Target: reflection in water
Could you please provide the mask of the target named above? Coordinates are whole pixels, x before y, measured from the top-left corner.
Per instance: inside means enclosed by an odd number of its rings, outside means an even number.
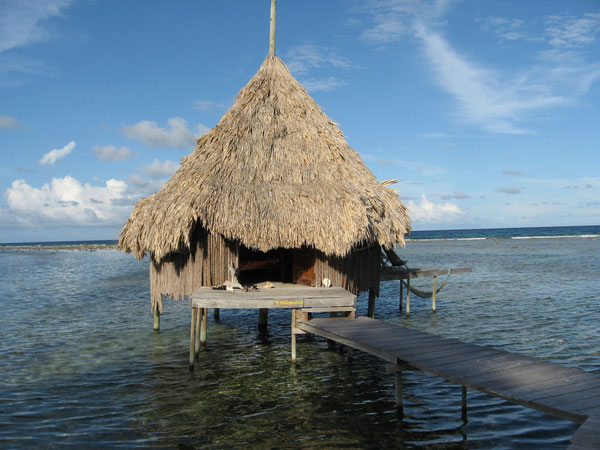
[[[3,289],[0,343],[0,447],[26,447],[58,445],[134,447],[169,446],[344,448],[426,447],[431,448],[564,448],[577,426],[470,390],[468,423],[461,422],[461,387],[421,372],[404,373],[404,421],[395,412],[393,378],[378,359],[354,350],[351,361],[323,339],[305,335],[298,338],[298,365],[289,362],[289,312],[271,310],[267,332],[257,330],[257,311],[222,310],[219,322],[209,315],[208,346],[201,352],[195,374],[187,370],[189,307],[186,302],[168,302],[161,318],[161,333],[154,333],[149,308],[148,263],[114,251],[79,252],[57,251],[18,252],[3,249],[0,253],[0,285]],[[473,266],[474,274],[453,276],[438,300],[438,314],[431,314],[429,301],[413,298],[410,319],[398,313],[398,282],[383,283],[377,306],[377,318],[474,343],[495,346],[590,370],[599,369],[598,291],[599,240],[586,239],[520,240],[516,249],[511,241],[412,242],[402,254],[413,266],[430,267]],[[417,288],[430,289],[430,280],[416,280]],[[366,296],[359,299],[359,314],[366,313]]]

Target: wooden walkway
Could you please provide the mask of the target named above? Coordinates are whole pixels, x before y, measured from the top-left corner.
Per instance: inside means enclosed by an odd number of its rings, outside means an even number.
[[[466,387],[473,389],[552,415],[578,423],[583,424],[571,439],[570,450],[600,448],[600,376],[575,368],[566,367],[534,358],[489,347],[474,345],[416,330],[363,317],[355,319],[342,319],[336,318],[314,319],[297,323],[297,327],[306,332],[312,333],[374,355],[395,365],[397,369],[397,391],[400,395],[401,406],[401,370],[422,370],[463,386],[463,414],[466,414]]]

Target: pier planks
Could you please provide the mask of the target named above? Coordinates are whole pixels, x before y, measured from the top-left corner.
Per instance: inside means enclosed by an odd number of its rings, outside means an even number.
[[[527,356],[489,347],[471,344],[392,324],[363,317],[355,319],[342,320],[330,319],[316,319],[297,323],[300,329],[366,352],[392,363],[428,372],[455,383],[552,415],[578,423],[583,424],[572,439],[571,449],[600,448],[600,376],[575,368],[563,366]]]

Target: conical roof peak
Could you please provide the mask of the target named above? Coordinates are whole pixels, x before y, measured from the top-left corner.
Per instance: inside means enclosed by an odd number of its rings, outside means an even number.
[[[122,232],[119,247],[140,257],[149,251],[157,261],[169,253],[189,247],[194,228],[199,224],[209,231],[262,251],[282,247],[286,248],[313,247],[331,255],[343,256],[356,246],[377,243],[388,247],[403,241],[403,237],[410,229],[410,222],[404,206],[392,190],[380,184],[345,140],[343,134],[332,120],[328,118],[303,87],[293,77],[282,60],[273,55],[268,55],[257,73],[239,93],[234,104],[223,116],[217,126],[199,139],[195,151],[184,158],[179,169],[157,193],[138,202]]]

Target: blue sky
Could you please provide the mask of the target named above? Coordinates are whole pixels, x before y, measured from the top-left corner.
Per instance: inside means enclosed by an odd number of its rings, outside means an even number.
[[[396,188],[409,208],[414,230],[439,229],[600,224],[600,5],[597,1],[409,0],[278,0],[277,53],[325,111],[341,128],[352,146],[379,180],[397,178]],[[239,91],[257,71],[268,51],[269,0],[158,1],[84,0],[0,0],[0,242],[115,238],[137,200],[156,191],[177,168],[181,158],[193,150],[196,138],[217,124]]]

